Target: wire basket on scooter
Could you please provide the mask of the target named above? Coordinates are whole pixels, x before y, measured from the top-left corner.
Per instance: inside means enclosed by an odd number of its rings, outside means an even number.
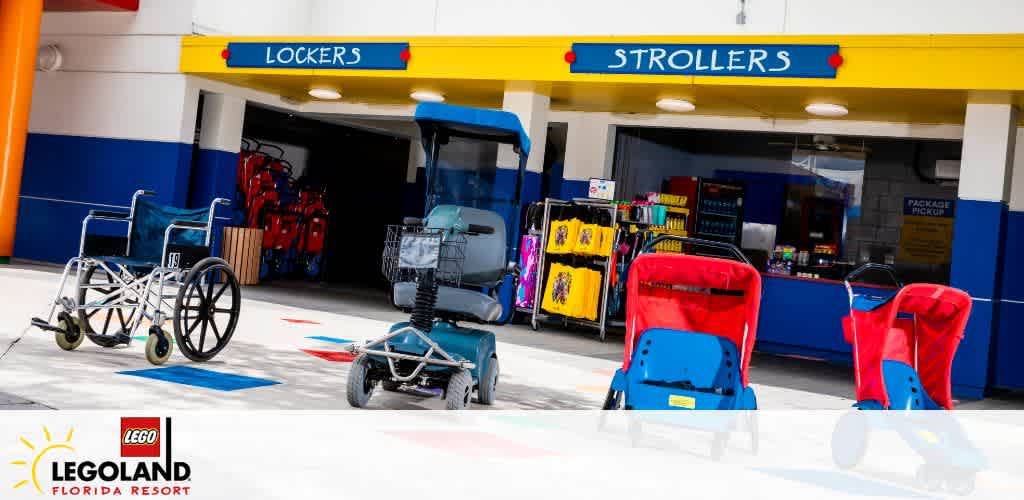
[[[382,259],[382,273],[392,283],[415,281],[418,272],[426,268],[434,269],[434,281],[458,288],[461,284],[467,239],[465,235],[444,230],[427,228],[416,225],[388,225]],[[414,254],[414,259],[409,257],[410,252]]]

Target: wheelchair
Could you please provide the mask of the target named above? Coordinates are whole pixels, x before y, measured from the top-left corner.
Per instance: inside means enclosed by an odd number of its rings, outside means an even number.
[[[147,360],[154,365],[162,365],[170,358],[175,344],[189,360],[200,362],[214,358],[230,341],[238,322],[241,298],[239,283],[230,264],[210,254],[214,213],[217,205],[230,205],[230,199],[216,198],[207,208],[183,209],[159,205],[144,198],[155,196],[153,191],[139,190],[134,193],[129,213],[91,210],[83,222],[78,256],[71,258],[64,268],[58,289],[46,319],[32,318],[32,326],[54,333],[58,347],[68,351],[78,348],[86,338],[105,349],[130,345],[140,327],[148,323],[145,351]],[[96,221],[127,223],[127,236],[109,236],[89,233],[89,224]],[[173,324],[173,338],[163,327],[168,319]]]
[[[503,312],[501,302],[491,295],[470,288],[493,288],[500,284],[506,270],[506,229],[502,217],[493,211],[439,204],[424,220],[407,218],[404,226],[389,226],[383,258],[382,271],[393,284],[393,304],[411,315],[410,321],[394,324],[386,335],[364,343],[348,346],[351,352],[358,354],[352,365],[347,384],[347,401],[355,408],[366,407],[378,382],[383,390],[395,392],[403,387],[425,391],[441,391],[448,410],[458,410],[467,408],[475,389],[479,404],[493,405],[499,373],[499,367],[494,333],[483,330],[456,325],[458,321],[485,323],[497,321]]]

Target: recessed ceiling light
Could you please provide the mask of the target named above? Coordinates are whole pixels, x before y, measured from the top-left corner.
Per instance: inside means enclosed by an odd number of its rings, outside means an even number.
[[[844,106],[836,104],[826,103],[810,103],[805,108],[806,112],[813,115],[827,117],[841,117],[848,114],[848,109]]]
[[[679,99],[661,99],[656,102],[656,106],[660,109],[665,111],[682,113],[683,112],[690,112],[695,110],[695,105],[690,101]]]
[[[324,87],[312,87],[308,92],[309,95],[315,98],[325,100],[336,100],[341,98],[341,93],[336,90],[330,88]]]
[[[420,102],[442,102],[446,99],[443,94],[437,92],[424,90],[418,90],[411,93],[410,96],[413,99]]]

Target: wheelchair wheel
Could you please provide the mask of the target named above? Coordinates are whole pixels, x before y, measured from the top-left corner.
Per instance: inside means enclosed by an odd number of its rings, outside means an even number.
[[[55,333],[55,338],[56,342],[61,349],[68,351],[73,350],[80,346],[83,341],[84,337],[78,325],[78,321],[63,311],[59,316],[58,325],[63,331]]]
[[[196,264],[188,273],[180,285],[174,308],[174,336],[179,349],[188,359],[198,362],[207,361],[213,358],[228,344],[238,322],[241,300],[239,283],[230,265],[222,259],[214,257],[207,257]]]
[[[170,357],[173,350],[173,346],[170,335],[157,326],[151,326],[145,348],[146,357],[149,362],[154,365],[163,365]]]
[[[125,307],[113,308],[105,308],[79,309],[77,313],[82,332],[95,344],[108,349],[123,343],[115,339],[115,334],[129,331],[129,324],[137,306],[137,301],[125,299],[123,295]],[[82,305],[98,301],[105,295],[112,293],[120,288],[112,276],[100,267],[92,266],[85,270],[78,285],[77,304]],[[111,302],[107,300],[103,304]]]

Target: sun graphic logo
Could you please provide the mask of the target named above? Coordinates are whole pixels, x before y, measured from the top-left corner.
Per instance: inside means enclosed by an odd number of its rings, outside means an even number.
[[[42,430],[44,440],[19,436],[19,448],[25,449],[28,457],[12,460],[9,464],[22,470],[13,486],[14,490],[30,491],[34,488],[37,493],[61,496],[190,496],[191,467],[187,461],[175,461],[173,457],[171,418],[121,417],[118,440],[122,457],[96,456],[85,450],[76,450],[71,443],[75,430],[71,427],[60,441],[45,425]]]
[[[19,436],[19,441],[28,449],[29,459],[20,459],[11,461],[10,464],[25,469],[26,478],[20,480],[12,486],[16,490],[27,487],[30,483],[38,493],[42,494],[43,490],[39,480],[39,467],[49,453],[61,450],[75,452],[71,444],[74,433],[73,427],[68,430],[62,441],[54,441],[54,437],[45,425],[42,429],[45,443],[38,441],[34,442],[23,436]]]

